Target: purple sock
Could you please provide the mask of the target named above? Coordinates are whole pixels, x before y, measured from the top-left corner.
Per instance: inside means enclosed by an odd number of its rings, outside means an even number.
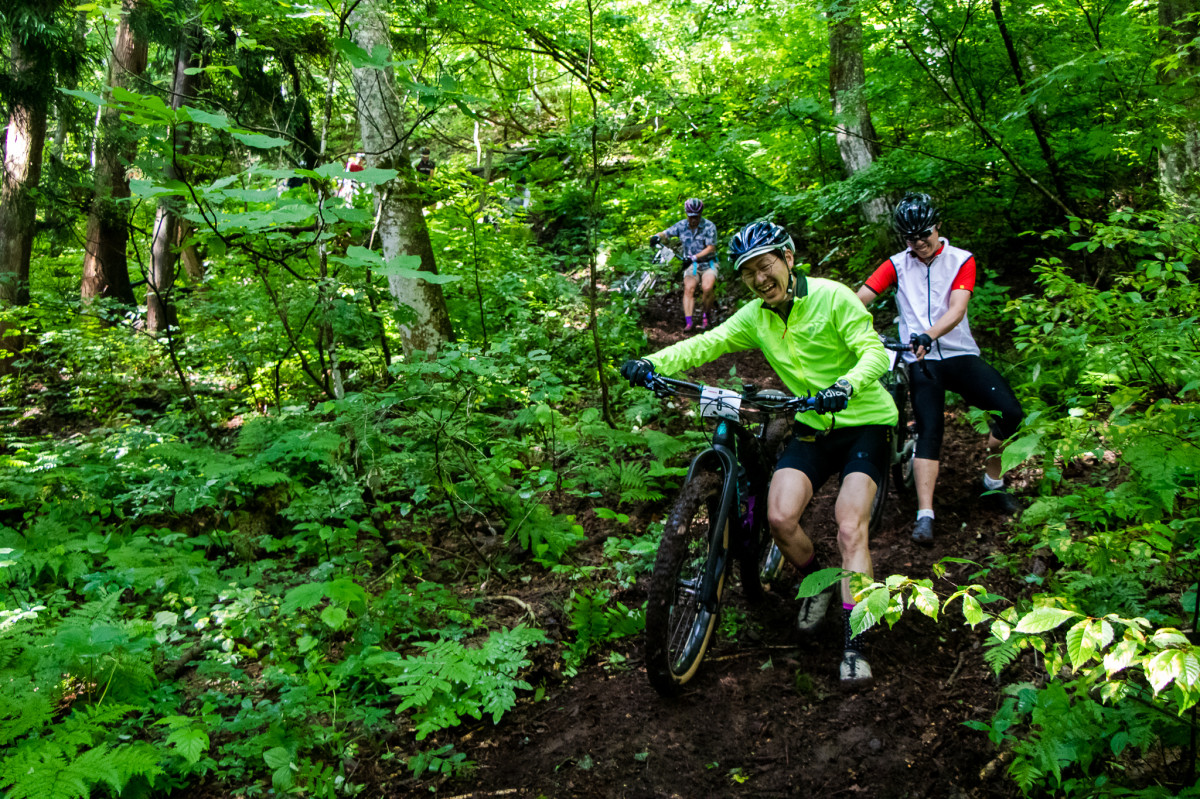
[[[693,323],[693,317],[689,315],[688,315],[686,316],[685,317],[685,323],[689,325]]]

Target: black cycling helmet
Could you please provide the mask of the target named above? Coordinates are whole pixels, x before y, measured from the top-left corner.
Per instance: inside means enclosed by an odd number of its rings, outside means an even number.
[[[893,228],[900,236],[910,236],[931,228],[940,223],[940,215],[928,194],[910,192],[903,197],[896,206],[893,212],[892,219]]]
[[[794,243],[789,234],[781,226],[761,220],[748,225],[734,235],[730,242],[728,250],[735,269],[740,268],[741,264],[748,260],[764,253],[776,250],[786,250],[794,252]]]

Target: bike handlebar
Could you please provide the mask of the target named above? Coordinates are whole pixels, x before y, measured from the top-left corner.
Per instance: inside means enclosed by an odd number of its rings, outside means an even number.
[[[707,399],[719,405],[735,398],[739,400],[738,404],[728,403],[739,411],[751,409],[762,413],[773,414],[793,413],[802,411],[817,410],[818,402],[816,396],[800,397],[789,396],[772,390],[760,391],[754,384],[744,384],[740,394],[731,390],[723,390],[653,374],[649,378],[647,387],[660,397],[683,395],[704,399],[706,389],[713,394]]]
[[[902,341],[898,339],[886,338],[882,338],[882,342],[885,348],[892,351],[901,352],[912,352],[913,350],[911,343]]]

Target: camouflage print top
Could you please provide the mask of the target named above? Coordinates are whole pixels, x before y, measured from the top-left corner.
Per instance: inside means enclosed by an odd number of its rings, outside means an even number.
[[[709,245],[714,246],[714,252],[711,258],[711,263],[715,266],[719,263],[716,251],[717,243],[717,232],[715,223],[702,217],[699,224],[695,230],[689,227],[687,218],[680,220],[666,230],[667,236],[679,236],[684,257],[692,257]]]

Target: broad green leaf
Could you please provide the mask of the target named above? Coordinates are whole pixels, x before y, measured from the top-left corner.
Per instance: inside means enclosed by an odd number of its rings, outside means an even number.
[[[1092,621],[1085,618],[1072,626],[1066,633],[1067,652],[1072,664],[1072,671],[1076,671],[1095,654],[1095,643],[1087,636],[1087,630]]]
[[[1068,620],[1081,616],[1077,612],[1051,607],[1039,607],[1022,617],[1016,627],[1018,633],[1035,634],[1045,632],[1056,628]]]
[[[1184,670],[1181,662],[1183,653],[1176,650],[1168,650],[1159,653],[1144,664],[1147,678],[1156,695],[1164,689]]]
[[[1003,451],[1001,461],[1001,469],[1006,472],[1016,467],[1039,452],[1041,445],[1042,433],[1034,433],[1017,439],[1006,445]]]
[[[250,147],[258,149],[272,149],[288,145],[290,142],[286,139],[262,134],[237,131],[229,131],[233,137]]]
[[[982,609],[978,601],[974,597],[969,594],[964,594],[962,600],[964,619],[973,627],[982,621],[984,617]]]
[[[991,632],[999,641],[1007,641],[1011,635],[1012,629],[1010,625],[1004,621],[996,618],[991,625]]]
[[[98,95],[92,92],[61,88],[57,90],[64,94],[82,99],[94,105],[99,106],[103,105],[103,99]]]
[[[1163,628],[1156,631],[1151,639],[1151,643],[1160,648],[1179,645],[1186,645],[1189,643],[1188,639],[1177,630],[1173,628]]]
[[[321,177],[339,180],[351,180],[364,185],[377,185],[385,183],[396,178],[400,174],[396,170],[373,167],[354,172],[348,172],[343,165],[335,163],[327,163],[315,169],[314,172]]]
[[[365,68],[382,69],[394,63],[388,60],[390,54],[387,47],[383,45],[377,45],[370,53],[350,40],[335,36],[332,40],[333,47],[344,55],[354,69],[361,69]]]
[[[1190,687],[1195,686],[1200,676],[1200,661],[1193,652],[1180,652],[1181,657],[1178,660],[1178,668],[1176,674],[1176,682]]]
[[[182,756],[190,763],[195,764],[200,760],[208,749],[210,744],[209,736],[200,728],[195,726],[177,728],[167,738],[167,743],[173,745]]]
[[[292,757],[290,751],[283,747],[275,747],[264,752],[263,757],[268,767],[272,769],[278,769],[287,767],[291,762]]]
[[[364,589],[351,579],[342,577],[325,584],[325,591],[330,600],[345,606],[356,613],[365,612],[368,600],[368,595]]]
[[[1138,642],[1132,638],[1126,637],[1103,658],[1103,663],[1107,676],[1110,680],[1113,675],[1127,668],[1134,660],[1138,652]]]
[[[130,181],[130,190],[134,196],[145,198],[159,198],[168,196],[191,197],[186,185],[179,181],[172,181],[166,184],[159,184],[152,180],[134,179]]]
[[[348,613],[343,607],[335,605],[329,605],[323,609],[320,615],[321,620],[332,629],[337,630],[341,629],[345,624],[348,619]]]
[[[287,615],[298,609],[308,609],[314,607],[325,598],[326,583],[308,583],[296,587],[287,592],[280,610],[281,614]]]
[[[188,106],[185,106],[180,109],[180,115],[185,116],[192,121],[209,126],[216,129],[225,130],[229,128],[230,123],[227,117],[223,112],[214,114],[206,111]]]
[[[441,275],[416,269],[411,267],[420,265],[420,256],[402,255],[393,259],[377,270],[378,274],[390,277],[397,277],[412,280],[423,280],[431,284],[444,284],[461,280],[460,276],[454,275]]]
[[[935,593],[931,588],[924,585],[917,584],[912,586],[912,591],[909,602],[911,607],[915,607],[919,612],[936,621],[938,616],[939,608],[939,602]]]
[[[825,568],[812,573],[806,576],[798,588],[796,598],[800,599],[815,596],[841,580],[846,573],[840,568]]]

